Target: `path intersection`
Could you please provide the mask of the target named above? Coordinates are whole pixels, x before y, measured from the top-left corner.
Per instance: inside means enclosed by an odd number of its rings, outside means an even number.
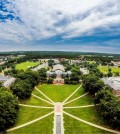
[[[44,99],[34,94],[32,94],[32,96],[40,100],[52,105],[53,106],[39,106],[31,105],[19,104],[20,106],[27,107],[43,109],[53,109],[53,111],[48,113],[49,114],[46,114],[34,120],[28,122],[19,126],[15,127],[12,128],[7,130],[7,132],[10,132],[16,130],[34,123],[47,117],[53,114],[54,114],[53,130],[53,134],[63,134],[65,133],[64,124],[64,114],[74,119],[76,119],[76,120],[91,126],[97,128],[102,129],[100,130],[104,130],[108,132],[116,134],[120,134],[120,132],[100,126],[84,120],[73,115],[63,110],[66,109],[76,109],[92,107],[96,106],[93,103],[93,105],[77,106],[70,106],[72,107],[65,106],[65,105],[75,101],[76,100],[77,100],[87,95],[89,93],[86,93],[82,95],[71,100],[69,100],[79,89],[80,91],[80,89],[82,85],[81,85],[72,93],[62,102],[55,102],[52,100],[46,95],[36,87],[35,88],[38,92],[39,93],[43,95],[46,99]]]

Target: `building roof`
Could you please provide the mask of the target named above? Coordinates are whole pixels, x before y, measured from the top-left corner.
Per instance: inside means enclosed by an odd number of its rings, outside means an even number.
[[[80,71],[84,74],[89,74],[89,70],[88,70],[85,68],[80,68]]]
[[[108,85],[112,88],[116,90],[120,90],[120,75],[119,77],[115,77],[103,78],[102,79],[106,85]]]
[[[53,67],[53,71],[52,69],[53,72],[57,70],[65,71],[64,66],[60,64],[55,65]]]
[[[3,86],[8,87],[16,80],[15,78],[11,78],[9,79],[3,83]]]
[[[6,81],[10,78],[8,76],[0,75],[0,81]]]

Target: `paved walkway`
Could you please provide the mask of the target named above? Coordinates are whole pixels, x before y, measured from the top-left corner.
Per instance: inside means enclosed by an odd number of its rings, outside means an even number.
[[[66,101],[67,102],[68,99],[69,101],[69,97],[70,98],[81,88],[82,84],[74,91],[74,92],[63,101],[63,105]]]
[[[54,102],[47,96],[41,91],[36,87],[34,88],[45,97],[51,102],[54,104],[56,102]]]
[[[116,134],[120,134],[120,132],[118,131],[117,131],[107,128],[94,124],[86,121],[75,116],[64,111],[63,112],[63,113],[79,121],[94,127],[97,128],[110,132]]]
[[[64,107],[64,109],[69,109],[80,108],[84,108],[93,107],[97,105],[92,104],[94,105],[89,105],[81,106],[69,107]]]
[[[19,104],[21,106],[34,108],[42,108],[49,109],[53,109],[53,107],[49,107],[41,106],[35,106],[31,105]]]
[[[48,116],[53,114],[55,112],[53,111],[43,116],[31,121],[19,126],[12,128],[7,130],[7,132],[11,132],[12,131],[26,126],[34,123]]]
[[[72,100],[65,103],[63,104],[65,105],[70,103],[83,97],[87,95],[88,93],[88,92]]]
[[[55,102],[54,109],[54,123],[53,134],[64,134],[64,130],[63,121],[63,108],[62,103],[58,102],[56,104]]]
[[[38,96],[34,94],[31,95],[41,100],[50,104],[54,105],[54,104]]]

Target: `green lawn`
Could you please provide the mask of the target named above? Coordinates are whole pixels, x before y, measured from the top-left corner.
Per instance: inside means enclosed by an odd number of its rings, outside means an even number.
[[[108,66],[98,66],[98,69],[105,74],[108,73]],[[109,67],[111,68],[113,73],[118,72],[120,73],[120,68],[114,67]]]
[[[105,123],[103,119],[99,114],[97,111],[96,107],[87,107],[89,108],[85,108],[73,109],[65,109],[65,111],[77,117],[89,122],[93,123],[97,125],[103,126],[108,128],[109,126],[108,127],[107,123]]]
[[[82,86],[75,94],[68,99],[68,101],[72,100],[84,94],[85,92],[85,91]]]
[[[95,61],[86,61],[91,64],[96,63]]]
[[[93,99],[90,95],[87,95],[83,97],[78,99],[79,100],[76,100],[65,105],[65,106],[69,107],[74,106],[81,106],[94,104],[94,100]]]
[[[41,100],[39,100],[39,99],[32,96],[30,96],[32,97],[28,99],[23,101],[21,99],[20,103],[23,104],[29,105],[40,106],[54,106],[50,104]],[[39,96],[39,92],[38,95],[36,96]],[[46,98],[46,100],[47,100],[47,99]]]
[[[51,115],[43,119],[32,124],[22,128],[16,130],[12,132],[9,132],[9,134],[53,134],[53,130],[52,132],[53,128],[53,116],[55,115]]]
[[[66,115],[64,115],[64,120],[65,134],[111,134],[111,133],[101,130],[97,128],[95,128],[93,127],[78,121]]]
[[[41,85],[38,85],[39,90],[40,90],[55,102],[62,102],[72,93],[80,86],[78,85],[52,85],[45,84]],[[30,125],[24,127],[13,131],[8,134],[52,134],[53,132],[53,116],[55,115],[51,115],[47,117]],[[107,132],[93,127],[85,124],[69,117],[66,115],[64,115],[64,122],[65,130],[65,134],[94,134],[92,133],[99,134],[111,134]],[[91,108],[73,109],[65,109],[63,110],[78,117],[85,120],[95,124],[107,127],[109,127],[104,121],[98,113],[95,107],[89,107]],[[31,108],[20,106],[19,116],[15,126],[18,126],[22,124],[26,123],[42,116],[54,110],[55,109],[45,109]],[[93,104],[94,100],[89,94],[79,99],[64,106],[81,106],[86,105]],[[40,106],[49,106],[53,107],[53,105],[49,104],[38,99],[32,96],[31,98],[23,101],[20,101],[20,103],[29,105]],[[85,93],[83,88],[81,87],[68,101],[73,99],[76,97],[80,96]],[[42,98],[48,100],[36,90],[34,90],[33,93],[38,96]]]
[[[19,115],[18,114],[18,119],[14,127],[17,126],[21,125],[28,122],[38,118],[46,114],[48,114],[48,113],[53,111],[53,109],[47,109],[33,108],[28,107],[20,106]]]
[[[38,88],[43,92],[50,98],[54,101],[57,102],[61,102],[65,100],[70,94],[76,90],[77,87],[78,89],[79,85],[49,85],[45,84],[43,85],[39,85]]]
[[[22,70],[21,69],[25,71],[26,70],[30,67],[32,67],[36,66],[40,64],[39,62],[30,62],[26,61],[28,62],[23,62],[19,64],[17,64],[15,68],[18,70]]]
[[[64,115],[65,129],[65,134],[80,134],[78,133],[85,134],[94,134],[92,133],[99,134],[110,134],[110,133],[93,127],[85,124],[69,117],[66,115]],[[64,111],[65,111],[77,117],[89,122],[109,128],[109,126],[105,123],[103,119],[99,114],[97,111],[96,107],[90,107],[88,108],[69,109],[65,109],[64,107]],[[94,104],[94,99],[89,94],[79,99],[65,105],[65,107],[68,106],[68,107],[77,106],[82,106],[87,105]],[[79,90],[73,95],[71,99],[75,99],[74,98],[79,96],[83,94],[84,94],[84,90],[81,86],[80,90]]]

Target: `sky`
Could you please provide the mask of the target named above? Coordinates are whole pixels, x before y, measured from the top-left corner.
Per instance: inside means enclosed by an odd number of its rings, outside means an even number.
[[[71,51],[90,52],[113,53],[120,53],[120,0],[0,0],[0,51],[59,51]]]

